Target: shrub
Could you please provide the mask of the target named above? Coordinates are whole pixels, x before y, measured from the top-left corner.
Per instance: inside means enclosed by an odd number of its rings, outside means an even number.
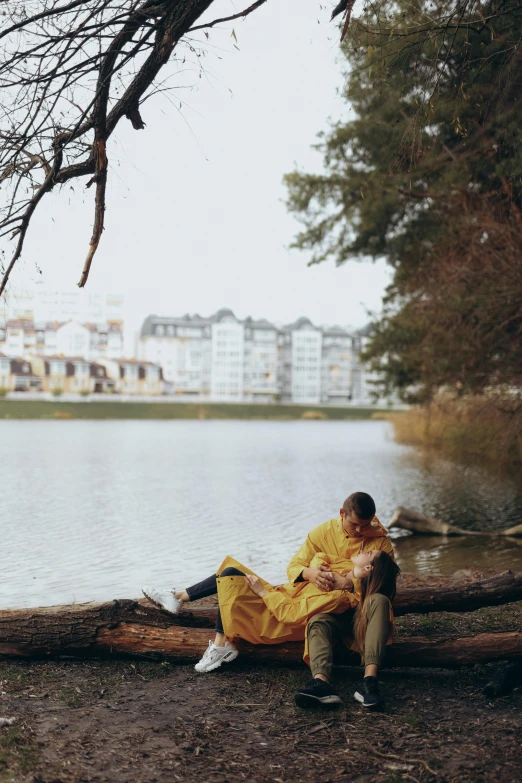
[[[325,420],[328,418],[326,414],[320,411],[307,411],[303,412],[300,418],[303,420]]]
[[[400,443],[434,449],[452,458],[476,460],[506,467],[522,465],[522,406],[518,396],[507,393],[503,395],[493,393],[456,399],[440,394],[430,405],[414,408],[404,412],[385,414],[393,424],[395,439]]]
[[[60,397],[63,393],[63,389],[61,388],[56,388],[54,389],[53,389],[51,393],[52,393],[53,397]]]

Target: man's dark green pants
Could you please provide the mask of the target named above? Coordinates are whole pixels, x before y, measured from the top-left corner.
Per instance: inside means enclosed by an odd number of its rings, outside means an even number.
[[[355,610],[351,610],[342,614],[331,614],[323,613],[315,615],[309,622],[307,628],[311,672],[314,677],[318,674],[325,675],[330,681],[333,667],[333,644],[353,635],[353,622]],[[371,597],[368,609],[368,622],[365,640],[365,665],[375,664],[380,667],[384,659],[390,627],[390,603],[388,598],[382,594],[376,593]]]

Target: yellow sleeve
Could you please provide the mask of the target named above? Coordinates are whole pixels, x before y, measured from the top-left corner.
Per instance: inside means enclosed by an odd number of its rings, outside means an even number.
[[[323,612],[328,613],[340,613],[358,605],[359,599],[355,594],[339,590],[335,590],[320,596],[315,595],[310,597],[292,598],[276,590],[273,590],[263,597],[266,606],[279,622],[295,626],[306,626],[310,618],[316,614]]]
[[[298,551],[291,560],[288,566],[287,573],[289,581],[294,583],[305,568],[309,567],[310,563],[315,555],[325,549],[319,544],[320,539],[319,532],[322,526],[319,526],[311,531]]]

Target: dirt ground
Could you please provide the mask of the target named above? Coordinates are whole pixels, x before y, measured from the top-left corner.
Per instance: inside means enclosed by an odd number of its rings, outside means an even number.
[[[411,669],[383,670],[380,685],[387,702],[381,712],[368,712],[353,700],[354,687],[361,674],[361,669],[337,668],[335,681],[344,704],[339,710],[301,711],[293,705],[293,691],[309,678],[306,667],[278,668],[242,663],[240,659],[212,674],[198,675],[191,666],[132,660],[0,661],[0,717],[15,717],[15,724],[0,729],[0,783],[162,783],[191,780],[206,783],[285,781],[357,783],[453,783],[521,783],[522,686],[506,697],[490,699],[481,692],[491,673],[490,666],[456,671]],[[468,615],[439,614],[428,617],[404,617],[399,622],[401,635],[457,634],[483,630],[519,630],[522,626],[522,602],[505,608],[487,609]]]

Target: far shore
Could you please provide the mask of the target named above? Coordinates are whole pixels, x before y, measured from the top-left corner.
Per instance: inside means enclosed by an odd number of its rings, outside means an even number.
[[[198,402],[148,401],[62,401],[58,398],[52,401],[38,400],[20,400],[0,399],[0,419],[28,419],[51,420],[86,419],[161,419],[185,419],[214,420],[218,419],[255,420],[346,420],[370,420],[374,418],[383,418],[390,410],[384,408],[342,407],[270,404],[214,403]]]

